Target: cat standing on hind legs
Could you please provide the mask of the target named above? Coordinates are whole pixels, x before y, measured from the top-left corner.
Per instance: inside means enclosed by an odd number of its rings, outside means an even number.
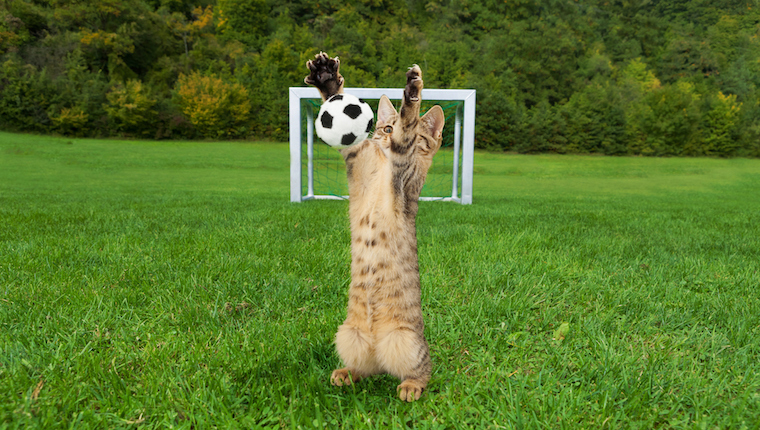
[[[421,69],[415,64],[409,69],[400,112],[396,111],[386,95],[379,100],[375,135],[354,146],[339,150],[345,159],[349,190],[349,213],[351,233],[351,279],[346,320],[338,329],[335,340],[337,351],[346,367],[333,371],[331,378],[332,385],[348,385],[373,374],[389,373],[402,380],[397,389],[400,399],[408,401],[418,400],[431,376],[431,362],[428,345],[424,333],[415,221],[418,210],[418,199],[433,157],[440,147],[445,119],[440,106],[434,106],[423,117],[419,116],[423,83]],[[316,86],[324,100],[343,91],[344,80],[339,71],[339,60],[321,52],[306,64],[310,71],[304,82]]]

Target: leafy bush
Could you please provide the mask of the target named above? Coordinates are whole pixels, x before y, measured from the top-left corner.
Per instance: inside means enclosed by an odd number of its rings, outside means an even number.
[[[241,136],[245,134],[250,111],[250,103],[247,90],[241,85],[237,83],[228,83],[215,76],[204,76],[197,72],[193,72],[189,75],[181,74],[178,80],[174,95],[174,101],[188,120],[202,136],[212,138]]]
[[[741,108],[741,115],[738,127],[739,131],[739,145],[740,149],[737,150],[737,154],[743,156],[760,157],[760,99],[754,98],[755,99],[744,103]]]
[[[49,76],[44,72],[37,72],[33,66],[23,64],[18,60],[11,58],[3,63],[0,69],[0,124],[4,129],[43,132],[50,132],[52,124],[47,109],[59,99],[59,95]]]
[[[527,112],[523,128],[523,132],[522,139],[513,147],[517,152],[524,153],[553,152],[557,152],[561,153],[566,151],[566,139],[565,137],[567,124],[562,116],[557,114],[558,108],[550,105],[547,101],[543,101]]]
[[[703,149],[705,155],[712,155],[724,157],[734,155],[739,146],[737,125],[740,119],[740,113],[741,103],[736,103],[737,95],[725,95],[720,92],[713,98],[710,109],[705,116],[704,121],[704,140]]]
[[[54,130],[64,135],[71,136],[83,136],[88,132],[87,127],[89,116],[81,107],[77,106],[70,108],[63,108],[59,113],[51,115]]]
[[[501,92],[491,92],[478,96],[475,127],[477,136],[476,143],[477,147],[494,151],[503,150],[511,150],[522,141],[525,110],[523,106],[512,98]]]
[[[114,86],[111,91],[107,94],[108,104],[105,108],[109,118],[120,132],[149,136],[154,133],[152,125],[156,120],[157,114],[155,109],[156,99],[151,96],[150,91],[140,80],[128,80],[126,84]]]
[[[567,143],[566,151],[584,153],[603,153],[609,155],[619,155],[628,153],[628,149],[625,144],[626,120],[622,98],[615,88],[608,84],[591,84],[583,90],[574,94],[568,103],[561,107],[561,112],[567,125],[566,135]]]
[[[97,135],[106,133],[107,122],[108,118],[104,107],[107,102],[106,95],[111,86],[101,71],[93,72],[88,68],[85,55],[80,49],[75,49],[67,55],[64,61],[65,72],[53,81],[57,92],[57,101],[48,108],[51,118],[55,117],[54,128],[62,133],[80,136],[89,135]]]
[[[628,120],[632,123],[630,129],[634,134],[630,146],[634,154],[661,156],[688,156],[700,155],[700,145],[702,129],[702,115],[699,95],[694,90],[694,86],[684,81],[679,81],[672,85],[667,85],[657,88],[645,95],[641,101],[632,105]]]

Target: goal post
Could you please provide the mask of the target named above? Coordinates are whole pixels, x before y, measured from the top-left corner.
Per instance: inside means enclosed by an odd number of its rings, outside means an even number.
[[[319,141],[314,132],[314,118],[322,102],[318,89],[311,87],[289,87],[289,126],[291,202],[301,202],[312,199],[347,199],[344,164],[338,151]],[[424,186],[420,200],[453,201],[463,204],[472,204],[474,152],[474,135],[476,91],[469,89],[422,89],[423,114],[428,103],[446,104],[443,111],[447,117],[442,148],[436,156],[426,182],[431,182],[432,177],[450,177],[438,182],[446,182],[450,185],[438,185],[435,190],[425,190],[430,187],[428,183]],[[383,94],[393,101],[400,101],[403,96],[403,88],[344,88],[345,92],[368,101],[377,101]],[[333,177],[328,181],[336,181],[336,185],[325,188],[315,177]],[[437,158],[441,158],[446,165],[436,166]]]

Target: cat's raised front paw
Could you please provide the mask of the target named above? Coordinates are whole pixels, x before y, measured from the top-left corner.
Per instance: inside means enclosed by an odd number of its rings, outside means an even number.
[[[416,102],[420,100],[420,93],[423,87],[422,74],[420,67],[415,63],[412,67],[410,67],[406,75],[407,77],[407,82],[405,92],[409,101]]]
[[[316,55],[314,60],[307,61],[307,67],[311,72],[303,79],[306,84],[315,86],[320,92],[325,100],[335,94],[342,92],[342,86],[344,81],[343,77],[339,74],[340,61],[338,57],[330,58],[328,54],[321,52]]]

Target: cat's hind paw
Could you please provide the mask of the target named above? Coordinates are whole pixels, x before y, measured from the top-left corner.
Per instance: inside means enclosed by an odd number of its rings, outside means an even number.
[[[421,381],[412,379],[406,379],[397,387],[397,391],[400,399],[404,401],[411,402],[415,401],[419,399],[425,387],[425,384],[422,384]]]
[[[354,383],[360,381],[361,377],[350,372],[348,368],[334,370],[331,376],[331,384],[335,386],[348,386]]]

